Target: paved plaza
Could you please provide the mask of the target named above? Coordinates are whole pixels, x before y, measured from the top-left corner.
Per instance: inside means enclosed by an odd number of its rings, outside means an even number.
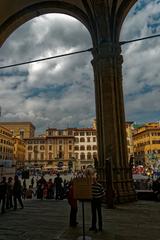
[[[24,203],[25,207],[23,210],[19,209],[16,211],[10,210],[5,214],[0,216],[0,240],[75,240],[82,236],[82,214],[81,203],[79,203],[78,221],[79,223],[76,228],[69,227],[69,208],[67,200],[58,201],[52,200],[25,200]],[[92,240],[103,240],[101,239],[110,240],[160,240],[160,203],[151,201],[138,201],[136,202],[117,206],[115,209],[108,209],[103,205],[103,212],[104,228],[103,232],[94,233],[89,231],[91,221],[90,206],[89,202],[85,202],[85,223],[86,235],[91,237]]]

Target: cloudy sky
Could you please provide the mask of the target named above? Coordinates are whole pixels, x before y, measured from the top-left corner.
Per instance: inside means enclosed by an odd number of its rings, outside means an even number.
[[[89,127],[95,115],[95,106],[94,79],[92,67],[90,63],[92,57],[90,53],[85,53],[67,57],[23,66],[0,70],[0,105],[2,109],[1,121],[31,121],[36,127],[38,132],[42,132],[48,127],[55,127],[59,128],[72,127]],[[66,15],[48,14],[34,19],[26,23],[14,32],[6,41],[0,50],[0,66],[34,59],[47,57],[90,48],[92,44],[90,36],[85,27],[78,21]],[[125,103],[126,120],[139,122],[154,121],[160,120],[160,66],[160,38],[153,39],[125,45],[122,49],[124,59],[123,68],[123,76]],[[127,40],[160,33],[160,0],[139,0],[137,4],[131,10],[123,26],[121,34],[121,40]]]

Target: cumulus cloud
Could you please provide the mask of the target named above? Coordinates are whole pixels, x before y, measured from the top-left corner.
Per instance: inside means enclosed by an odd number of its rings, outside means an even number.
[[[95,116],[95,109],[93,72],[92,67],[90,62],[92,58],[90,52],[81,54],[23,66],[1,70],[0,75],[0,83],[2,87],[0,93],[0,100],[2,108],[2,119],[5,121],[32,121],[36,126],[38,131],[43,131],[48,127],[59,127],[57,128],[84,126],[82,120],[85,121],[86,126],[90,126],[92,120]],[[75,19],[65,15],[52,14],[48,14],[32,20],[22,26],[14,33],[8,39],[0,50],[0,54],[2,57],[3,65],[35,59],[43,58],[90,48],[92,44],[89,33],[83,25]]]
[[[159,92],[160,86],[160,74],[159,70],[160,54],[160,50],[159,46],[160,42],[160,38],[155,38],[147,40],[127,44],[122,48],[123,52],[124,62],[123,66],[124,86],[125,101],[126,111],[126,118],[129,120],[139,121],[143,122],[148,121],[156,121],[160,119],[160,107],[159,103],[160,96]],[[128,40],[133,39],[140,38],[160,33],[160,1],[146,1],[140,0],[133,8],[126,19],[122,29],[121,36],[121,40]]]

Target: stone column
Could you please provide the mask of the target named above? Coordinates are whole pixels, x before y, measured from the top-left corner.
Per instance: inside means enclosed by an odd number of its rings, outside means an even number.
[[[128,162],[127,151],[126,138],[125,121],[124,106],[122,84],[122,58],[121,54],[120,46],[113,43],[100,43],[97,49],[93,50],[93,58],[92,62],[94,71],[95,81],[96,114],[97,118],[97,131],[98,149],[98,153],[99,163],[98,172],[101,182],[106,183],[107,192],[107,196],[112,206],[112,188],[114,191],[117,202],[124,202],[128,201],[135,200],[135,193],[133,189],[133,185]],[[110,174],[108,174],[108,166],[110,169]]]

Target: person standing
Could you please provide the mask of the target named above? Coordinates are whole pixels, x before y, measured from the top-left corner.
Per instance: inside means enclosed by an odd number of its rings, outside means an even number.
[[[78,209],[77,204],[77,199],[74,198],[74,194],[73,183],[71,180],[69,187],[68,196],[67,195],[68,199],[68,202],[71,208],[70,213],[70,226],[72,227],[76,227],[77,223],[78,224],[76,220],[77,218],[77,213]]]
[[[102,216],[101,205],[102,199],[104,195],[104,190],[101,184],[99,182],[98,184],[97,177],[95,176],[93,177],[92,190],[92,195],[91,204],[92,220],[92,224],[89,230],[97,232],[98,230],[101,231],[102,231]],[[97,225],[96,227],[97,221],[97,213],[98,215],[98,224],[99,228],[97,231]]]
[[[8,178],[7,189],[7,194],[6,209],[14,208],[13,207],[13,200],[12,202],[13,194],[13,183],[12,182],[13,178],[11,177]]]
[[[2,180],[0,184],[0,204],[2,200],[1,211],[2,214],[5,213],[5,206],[6,200],[7,188],[6,177],[2,177]]]
[[[34,177],[32,177],[31,182],[32,189],[34,186]]]
[[[14,179],[13,191],[14,205],[14,210],[18,209],[17,208],[17,199],[21,207],[22,210],[24,207],[22,200],[22,188],[20,180],[19,181],[17,174]]]
[[[57,176],[54,180],[54,184],[56,188],[56,199],[55,197],[56,200],[64,198],[62,196],[62,182],[63,182],[62,178],[61,178],[59,173],[57,173]]]

